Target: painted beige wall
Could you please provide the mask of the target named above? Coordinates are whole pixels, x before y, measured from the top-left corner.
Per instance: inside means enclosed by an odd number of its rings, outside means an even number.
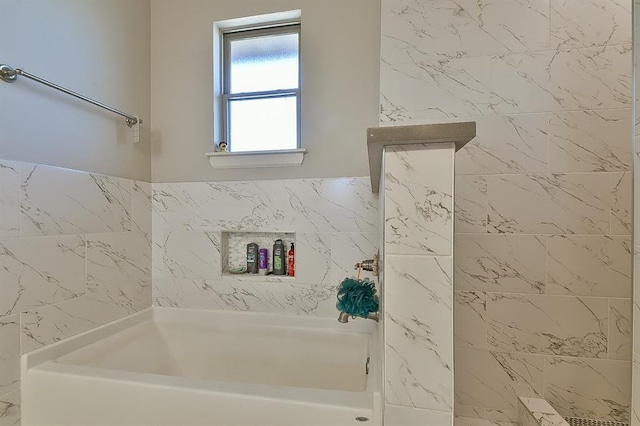
[[[185,2],[170,0],[151,0],[152,122],[152,173],[154,182],[242,180],[285,178],[359,176],[368,175],[368,163],[366,155],[366,128],[377,124],[379,85],[379,0],[274,0],[267,2],[260,0],[237,1],[233,0],[192,0]],[[234,18],[289,10],[302,9],[302,144],[308,151],[302,166],[289,168],[232,170],[213,170],[204,154],[213,150],[213,65],[212,40],[213,22]]]
[[[27,71],[131,114],[139,115],[145,122],[141,132],[141,144],[131,144],[129,129],[120,117],[23,78],[11,85],[0,82],[0,158],[34,162],[142,180],[150,180],[150,146],[148,132],[150,121],[149,61],[150,43],[150,0],[3,0],[0,16],[0,61]]]

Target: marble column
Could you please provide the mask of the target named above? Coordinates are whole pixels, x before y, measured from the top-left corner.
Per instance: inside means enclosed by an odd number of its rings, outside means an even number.
[[[453,424],[453,231],[454,157],[455,147],[452,143],[387,146],[384,153],[384,172],[380,188],[384,190],[384,255],[383,264],[384,284],[383,288],[384,330],[384,424],[388,426],[400,425],[405,426],[419,425],[444,426]]]

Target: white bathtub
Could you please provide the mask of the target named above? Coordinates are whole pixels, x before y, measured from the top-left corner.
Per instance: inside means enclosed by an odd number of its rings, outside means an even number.
[[[307,426],[378,425],[377,406],[376,360],[371,356],[373,323],[361,320],[342,325],[335,320],[240,313],[153,308],[25,355],[22,360],[22,426],[43,425],[131,425],[284,426],[288,425]],[[371,358],[370,371],[366,374],[367,358]],[[365,424],[355,417],[370,418]]]

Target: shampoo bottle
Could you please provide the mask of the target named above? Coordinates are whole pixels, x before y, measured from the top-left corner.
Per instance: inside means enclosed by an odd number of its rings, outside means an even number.
[[[258,245],[255,243],[248,243],[247,246],[246,262],[247,264],[247,273],[258,273]]]
[[[288,260],[287,275],[293,277],[295,273],[294,271],[295,269],[295,264],[294,247],[294,243],[291,243],[290,249],[288,252]]]
[[[273,275],[285,275],[285,264],[284,245],[281,239],[277,239],[274,244],[273,249],[273,261],[272,265],[273,269]]]

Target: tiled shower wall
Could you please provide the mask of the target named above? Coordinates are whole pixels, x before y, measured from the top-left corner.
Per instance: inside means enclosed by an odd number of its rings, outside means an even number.
[[[19,358],[21,354],[33,350],[149,307],[151,303],[151,187],[148,183],[41,165],[0,160],[0,425],[18,424],[20,416],[20,381]]]
[[[631,0],[594,1],[574,0],[492,0],[488,1],[408,0],[382,0],[381,124],[390,125],[459,121],[477,121],[477,137],[456,155],[455,350],[455,415],[509,421],[515,421],[517,396],[543,396],[563,415],[628,421],[630,373],[631,245],[630,228],[631,182]]]
[[[337,318],[336,301],[336,287],[345,277],[354,276],[354,263],[373,257],[378,247],[379,236],[378,213],[378,197],[371,191],[369,178],[342,178],[338,179],[306,179],[228,182],[159,183],[153,185],[153,305],[187,308],[264,312]],[[221,231],[295,233],[296,277],[291,277],[222,274]]]
[[[633,171],[634,187],[634,219],[633,223],[634,237],[634,261],[633,310],[632,381],[632,397],[631,426],[640,426],[640,269],[640,171],[639,167],[640,151],[640,90],[638,86],[640,79],[640,71],[638,67],[638,60],[640,53],[640,43],[636,42],[633,47],[634,51],[633,75],[634,81],[634,167]],[[633,21],[633,29],[636,40],[640,32],[640,0],[634,0]]]

